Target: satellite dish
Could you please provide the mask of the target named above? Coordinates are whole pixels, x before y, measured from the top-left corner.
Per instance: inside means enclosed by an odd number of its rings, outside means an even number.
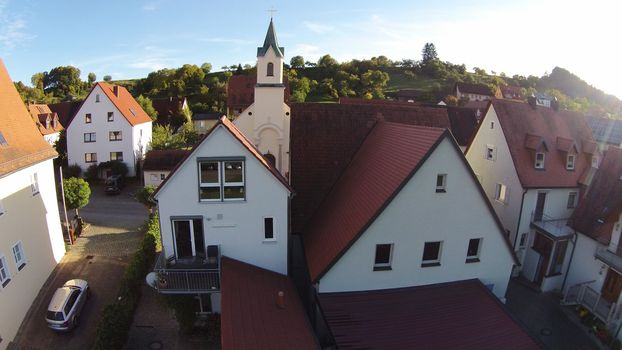
[[[147,274],[145,278],[146,280],[146,282],[150,287],[158,289],[155,287],[157,286],[158,276],[156,272],[151,272]]]

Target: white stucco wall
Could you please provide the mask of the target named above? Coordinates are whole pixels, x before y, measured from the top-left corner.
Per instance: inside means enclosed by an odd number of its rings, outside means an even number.
[[[596,250],[600,247],[605,247],[589,237],[582,234],[577,234],[577,244],[564,288],[564,295],[572,285],[593,281],[589,286],[596,290],[600,291],[606,277],[607,271],[606,265],[595,257]]]
[[[0,304],[2,308],[0,315],[0,336],[4,339],[0,344],[0,349],[4,349],[14,337],[22,320],[46,279],[65,253],[64,243],[60,223],[52,161],[48,160],[0,178],[0,200],[5,211],[0,217],[0,255],[5,257],[12,280],[4,287],[0,287]],[[12,248],[17,242],[21,242],[27,264],[19,271],[14,258]],[[34,195],[31,189],[31,175],[37,173],[39,193]]]
[[[223,126],[219,126],[203,142],[168,181],[157,195],[163,246],[166,257],[174,255],[174,246],[171,217],[180,216],[202,216],[203,222],[205,245],[220,245],[222,255],[283,274],[287,274],[288,222],[288,189],[270,173],[250,152],[231,136]],[[199,202],[197,157],[245,157],[246,200],[241,201],[215,202]],[[264,241],[264,217],[274,217],[274,240]]]
[[[284,57],[278,57],[275,53],[271,46],[266,52],[264,56],[257,57],[257,74],[258,78],[256,82],[266,84],[278,84],[283,82],[283,67]],[[273,76],[267,76],[267,67],[268,63],[273,63]]]
[[[158,187],[164,180],[161,179],[161,175],[164,175],[164,178],[168,177],[170,171],[145,171],[143,172],[144,182],[145,186],[152,185]],[[152,175],[156,177],[152,179]]]
[[[477,187],[477,181],[472,178],[460,159],[460,154],[454,149],[449,140],[445,139],[383,212],[338,261],[320,280],[319,292],[359,291],[414,286],[477,278],[485,284],[493,284],[495,296],[504,298],[513,263],[512,256],[497,225]],[[421,268],[424,242],[443,241],[441,251],[441,266]],[[376,244],[394,244],[390,271],[373,271]],[[469,239],[482,238],[479,263],[465,263]],[[436,193],[436,174],[447,174],[447,193]]]
[[[110,161],[110,152],[123,152],[123,161],[127,164],[129,172],[127,176],[135,176],[135,165],[136,155],[140,153],[144,155],[151,140],[151,122],[140,124],[133,127],[108,98],[98,85],[93,90],[86,99],[67,129],[67,148],[69,164],[77,164],[85,171],[90,165]],[[122,131],[122,141],[109,141],[109,131]],[[97,163],[85,163],[85,153],[97,153]],[[84,133],[91,133],[96,132],[96,142],[84,142]],[[113,122],[108,122],[107,117],[108,112],[114,112],[114,118]],[[91,123],[85,123],[85,117],[87,113],[91,113]],[[100,97],[100,102],[95,102],[98,93]],[[142,137],[139,135],[142,129]]]

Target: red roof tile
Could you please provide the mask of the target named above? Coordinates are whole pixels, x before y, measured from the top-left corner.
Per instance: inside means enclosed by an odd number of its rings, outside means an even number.
[[[366,105],[364,104],[371,105],[387,105],[400,106],[404,106],[423,105],[418,102],[411,102],[395,100],[377,99],[368,99],[356,98],[340,97],[337,103],[344,105],[361,104]]]
[[[286,276],[232,259],[223,256],[222,261],[221,285],[222,289],[221,310],[221,337],[222,349],[227,350],[250,349],[294,349],[298,350],[313,349],[319,349],[302,304],[292,281]],[[277,296],[279,292],[284,292],[284,308],[277,307]]]
[[[49,104],[48,106],[51,110],[53,112],[58,114],[61,125],[65,128],[67,128],[73,119],[76,113],[79,109],[83,101],[69,101],[67,102],[62,102],[54,104]]]
[[[144,111],[140,105],[124,87],[120,86],[116,86],[103,82],[97,82],[93,89],[97,86],[101,88],[109,99],[132,126],[153,121]],[[118,87],[118,97],[114,93],[114,88]]]
[[[177,164],[181,162],[190,152],[189,150],[151,150],[146,154],[143,166],[143,170],[147,171],[160,170],[169,171],[175,168]]]
[[[417,106],[413,104],[403,105],[348,104],[304,103],[291,105],[290,149],[291,159],[291,182],[297,193],[292,200],[292,223],[294,232],[301,232],[311,216],[319,206],[363,142],[366,137],[377,121],[382,120],[399,123],[444,128],[450,127],[446,108]]]
[[[29,113],[14,85],[1,59],[0,62],[0,177],[40,162],[46,160],[56,157],[57,153],[44,139],[33,122]]]
[[[50,110],[50,108],[45,104],[28,104],[28,110],[32,118],[32,119],[42,135],[48,135],[60,132],[64,129],[60,122],[58,115]],[[47,126],[49,120],[49,128]],[[54,120],[57,120],[55,125]]]
[[[582,114],[563,110],[557,111],[553,109],[540,106],[534,107],[527,103],[518,101],[497,99],[491,102],[498,117],[520,180],[523,188],[544,188],[577,187],[580,179],[584,172],[590,169],[591,159],[584,149],[580,149],[576,159],[575,170],[571,171],[566,170],[566,153],[558,150],[556,145],[558,137],[571,140],[578,148],[593,141],[591,132]],[[535,169],[535,147],[539,147],[538,140],[542,141],[548,151],[545,154],[545,169]]]
[[[476,350],[491,349],[539,349],[543,348],[507,312],[504,307],[486,288],[478,279],[417,287],[364,292],[330,293],[319,295],[322,311],[339,349],[471,349]]]
[[[584,196],[575,210],[570,220],[571,227],[582,233],[587,235],[605,244],[609,244],[614,223],[619,220],[619,215],[622,210],[622,163],[622,150],[611,145],[606,152],[597,172],[594,176],[585,196]]]
[[[451,131],[458,144],[461,146],[466,146],[474,136],[478,125],[479,124],[477,115],[475,110],[470,108],[452,107],[447,107],[447,111],[451,126]]]
[[[500,86],[499,86],[501,93],[504,98],[509,98],[521,100],[523,99],[522,90],[521,92],[521,87],[515,86],[502,85]]]
[[[373,221],[377,217],[443,138],[449,135],[446,130],[435,128],[430,128],[394,123],[380,122],[372,130],[348,167],[337,182],[304,232],[303,237],[310,276],[313,281],[317,281]]]

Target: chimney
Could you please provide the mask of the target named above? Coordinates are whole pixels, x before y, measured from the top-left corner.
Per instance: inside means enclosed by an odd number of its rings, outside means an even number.
[[[621,232],[621,228],[620,219],[622,219],[622,215],[621,213],[621,218],[616,222],[613,228],[609,245],[607,249],[611,252],[615,254],[617,254],[618,249],[619,247]]]
[[[285,308],[284,293],[283,291],[279,291],[277,294],[276,302],[277,306],[279,309],[283,309]]]
[[[113,87],[113,92],[116,97],[119,97],[119,86],[115,85]]]
[[[529,96],[527,100],[528,100],[529,105],[530,105],[535,109],[537,104],[535,95],[531,94],[533,95]]]

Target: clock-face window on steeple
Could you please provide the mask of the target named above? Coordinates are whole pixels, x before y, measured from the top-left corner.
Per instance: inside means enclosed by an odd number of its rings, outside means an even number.
[[[272,62],[271,62],[267,64],[267,76],[274,76],[274,66]]]

